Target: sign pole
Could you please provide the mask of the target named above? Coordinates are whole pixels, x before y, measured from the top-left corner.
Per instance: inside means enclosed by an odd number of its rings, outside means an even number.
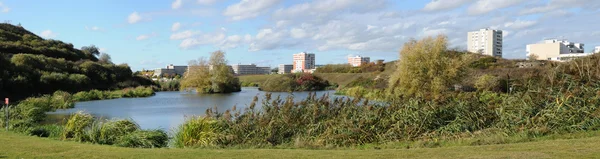
[[[9,129],[9,127],[10,113],[8,109],[9,109],[9,98],[5,98],[5,110],[6,114],[5,112],[6,118],[6,131],[10,130]]]

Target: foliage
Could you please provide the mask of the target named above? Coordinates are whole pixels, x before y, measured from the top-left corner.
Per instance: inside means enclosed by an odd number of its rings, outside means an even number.
[[[320,67],[316,68],[316,73],[360,73],[379,72],[383,72],[385,69],[385,64],[383,63],[377,63],[372,62],[368,63],[365,63],[360,66],[356,67],[351,66],[353,65],[347,64],[330,64]]]
[[[260,84],[260,89],[264,91],[277,92],[283,92],[306,91],[311,91],[324,90],[331,87],[328,81],[321,79],[321,78],[308,73],[299,73],[295,74],[288,74],[280,76],[271,76],[262,84]]]
[[[414,96],[432,98],[438,98],[453,85],[459,82],[466,72],[466,64],[467,60],[464,54],[453,52],[447,50],[447,37],[441,35],[435,38],[428,37],[419,41],[413,40],[406,43],[400,53],[401,59],[398,63],[396,72],[390,77],[389,92],[395,96],[404,96],[409,97]]]
[[[79,92],[73,95],[73,100],[76,101],[83,101],[102,100],[109,99],[126,98],[147,97],[154,95],[155,93],[153,89],[149,87],[145,87],[139,86],[140,87],[132,88],[126,88],[121,90],[109,91],[103,91],[97,90],[85,91]]]
[[[477,90],[486,91],[495,91],[492,89],[497,88],[497,86],[500,84],[498,80],[495,76],[489,75],[486,74],[478,78],[478,79],[475,84],[475,88],[477,88]]]
[[[190,147],[210,147],[215,145],[217,141],[217,138],[219,135],[217,131],[218,130],[218,126],[216,121],[209,118],[199,117],[192,117],[187,119],[183,124],[179,126],[175,133],[173,141],[174,146],[179,148]]]
[[[486,69],[494,65],[497,61],[498,60],[494,57],[484,57],[472,62],[472,63],[469,64],[469,67],[472,68],[482,69]]]
[[[57,139],[61,137],[63,130],[63,126],[59,125],[55,125],[53,124],[51,125],[44,125],[33,127],[33,128],[29,130],[27,134],[34,136],[51,138],[55,138]]]
[[[196,90],[199,93],[226,93],[237,92],[241,91],[240,83],[238,78],[233,75],[233,71],[226,65],[225,53],[221,51],[216,51],[212,53],[209,61],[206,61],[202,58],[197,61],[191,61],[188,70],[181,81],[181,89],[188,90],[192,88]]]
[[[62,140],[70,139],[81,142],[84,142],[88,140],[88,136],[86,133],[86,128],[87,128],[93,124],[93,118],[90,114],[86,114],[82,112],[77,112],[70,117],[65,126],[61,137]]]
[[[170,80],[168,81],[159,81],[158,83],[160,87],[159,88],[160,91],[179,91],[180,87],[180,80]]]
[[[101,53],[99,56],[99,62],[101,63],[112,64],[112,59],[110,55],[105,53]]]
[[[166,132],[165,132],[161,130],[139,130],[128,134],[118,139],[115,145],[122,147],[139,148],[156,148],[167,147],[168,142],[169,138]]]
[[[260,85],[258,83],[243,81],[241,83],[241,87],[257,87]]]

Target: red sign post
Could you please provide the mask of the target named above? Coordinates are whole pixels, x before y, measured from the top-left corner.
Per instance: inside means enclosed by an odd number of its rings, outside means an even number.
[[[8,105],[9,103],[9,98],[5,98],[5,104]]]

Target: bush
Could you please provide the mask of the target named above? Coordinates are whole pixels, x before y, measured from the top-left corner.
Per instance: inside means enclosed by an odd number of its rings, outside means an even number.
[[[174,136],[174,146],[179,148],[190,147],[210,147],[215,145],[217,141],[218,134],[217,129],[218,131],[217,122],[209,118],[199,117],[193,117],[186,120],[183,124],[179,126]]]
[[[140,148],[158,148],[165,147],[168,145],[168,141],[169,139],[167,133],[161,130],[138,130],[121,137],[118,138],[115,144],[116,145],[121,147]]]
[[[329,82],[311,74],[305,73],[301,73],[297,74],[288,74],[281,76],[272,76],[267,79],[264,83],[260,85],[259,89],[264,91],[277,92],[283,92],[306,91],[313,91],[324,90],[330,86]]]
[[[29,130],[28,134],[34,136],[52,138],[60,138],[63,131],[63,127],[59,125],[44,125],[40,126],[36,126]]]
[[[92,115],[81,112],[77,112],[77,113],[72,114],[64,128],[61,139],[66,140],[71,139],[76,141],[83,142],[88,141],[88,136],[86,132],[86,129],[92,125],[94,121]]]
[[[88,135],[89,142],[101,144],[105,144],[110,145],[115,144],[119,138],[123,137],[129,134],[139,130],[139,126],[135,122],[128,120],[112,120],[114,121],[99,122],[95,122],[87,133]]]

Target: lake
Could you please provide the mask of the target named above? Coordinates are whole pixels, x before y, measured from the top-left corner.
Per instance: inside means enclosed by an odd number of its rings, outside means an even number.
[[[161,129],[169,131],[177,127],[184,122],[186,116],[199,116],[204,115],[207,109],[215,107],[221,112],[230,109],[234,106],[242,110],[247,107],[252,101],[254,96],[258,96],[259,100],[255,109],[260,110],[261,106],[260,102],[264,97],[265,92],[260,91],[255,87],[244,87],[241,92],[226,94],[200,94],[185,92],[157,92],[155,96],[144,98],[124,98],[118,99],[81,102],[76,103],[74,108],[48,113],[51,117],[58,118],[62,118],[66,115],[79,111],[83,111],[102,118],[131,119],[138,123],[142,129]],[[304,99],[308,96],[309,92],[296,92],[292,93],[282,92],[272,92],[272,98],[279,96],[283,99],[293,95],[296,101]],[[328,93],[331,97],[342,97],[334,95],[335,91],[316,91],[318,97]]]

